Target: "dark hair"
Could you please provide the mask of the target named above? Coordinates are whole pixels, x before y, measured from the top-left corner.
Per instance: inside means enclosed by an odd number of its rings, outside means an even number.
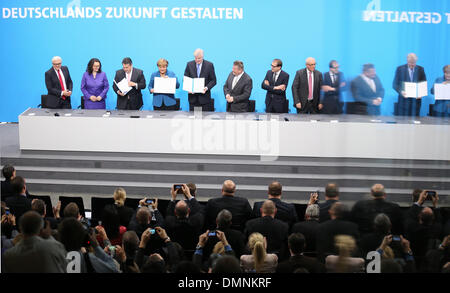
[[[305,238],[303,234],[299,233],[292,233],[288,238],[288,245],[291,251],[295,254],[300,254],[304,251],[305,245]]]
[[[123,248],[127,256],[128,257],[132,257],[134,258],[136,252],[139,246],[139,239],[135,231],[128,231],[123,234]]]
[[[276,196],[280,196],[282,192],[282,186],[280,182],[274,181],[269,185],[268,190],[269,195]]]
[[[12,181],[11,179],[11,184],[13,192],[17,194],[20,194],[25,187],[25,182],[24,178],[20,176],[16,176]]]
[[[63,211],[64,218],[76,218],[77,220],[79,213],[79,209],[77,204],[73,202],[69,202],[71,203],[67,204]]]
[[[102,224],[109,239],[113,239],[118,237],[119,236],[120,228],[120,217],[116,206],[112,204],[109,204],[104,207],[102,214]]]
[[[234,67],[235,66],[239,66],[238,67],[243,70],[244,69],[244,65],[242,61],[237,60],[233,62]]]
[[[160,259],[155,256],[150,256],[147,261],[143,266],[142,269],[142,273],[164,273],[166,272],[165,267],[165,261]]]
[[[331,206],[330,211],[332,211],[333,212],[335,217],[338,219],[343,219],[347,216],[348,210],[347,206],[339,202],[336,202]]]
[[[427,226],[431,226],[433,224],[434,220],[434,213],[425,213],[424,214],[423,209],[419,215],[420,220],[421,219],[423,225]]]
[[[220,257],[215,262],[212,268],[212,273],[242,273],[242,271],[240,267],[240,264],[237,258],[233,256],[229,255],[225,255]]]
[[[188,183],[186,184],[190,191],[190,193],[194,198],[196,194],[196,185],[193,183]]]
[[[21,232],[25,235],[29,236],[33,235],[38,234],[43,226],[43,220],[41,216],[37,212],[33,211],[28,211],[21,216],[20,221],[20,226]]]
[[[7,181],[11,179],[15,170],[15,169],[12,165],[8,164],[6,164],[2,169],[2,173],[4,177]]]
[[[334,68],[333,64],[338,62],[335,60],[331,60],[329,63],[329,68]]]
[[[100,66],[98,71],[99,73],[102,72],[101,69],[102,66],[100,60],[97,58],[92,58],[88,63],[86,71],[90,74],[94,73],[93,72],[93,66],[95,62],[99,62]]]
[[[413,202],[417,202],[419,200],[420,194],[421,194],[423,190],[418,188],[416,190],[415,188],[412,194]]]
[[[199,267],[191,261],[181,261],[176,266],[174,272],[175,273],[180,274],[178,273],[186,274],[190,274],[195,273],[193,274],[201,273]]]
[[[65,247],[66,251],[78,251],[83,245],[87,236],[87,232],[82,224],[75,218],[66,218],[59,224],[58,228],[58,232],[59,240]]]
[[[32,202],[31,208],[42,216],[44,216],[46,212],[46,206],[44,201],[40,199],[37,199]]]
[[[281,59],[275,59],[272,61],[275,61],[278,66],[281,67],[282,67],[283,64]]]
[[[127,64],[132,65],[132,61],[130,57],[126,57],[122,60],[122,64]]]
[[[374,69],[375,67],[373,64],[369,63],[368,64],[364,64],[363,67],[363,72],[366,72],[371,69]]]
[[[325,196],[330,198],[334,198],[339,196],[339,189],[337,184],[333,183],[328,183],[325,189]]]
[[[218,228],[223,230],[228,228],[231,227],[232,221],[232,214],[229,210],[225,209],[222,209],[217,215],[216,219],[218,227]]]

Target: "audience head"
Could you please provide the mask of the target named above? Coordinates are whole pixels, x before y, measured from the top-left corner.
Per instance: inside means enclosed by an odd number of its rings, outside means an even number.
[[[123,206],[124,206],[126,198],[126,192],[124,188],[123,188],[120,187],[115,189],[113,197],[116,205],[120,207]]]
[[[59,56],[54,56],[51,61],[52,63],[52,67],[57,71],[61,69],[62,62],[62,58]]]
[[[196,196],[196,191],[197,189],[195,184],[193,183],[187,183],[186,185],[189,189],[190,190],[190,194],[194,197]]]
[[[273,197],[277,198],[281,196],[282,192],[282,187],[281,183],[275,181],[271,183],[268,188],[268,192],[269,198],[273,198]]]
[[[224,274],[229,273],[241,273],[240,263],[236,257],[229,255],[225,255],[220,257],[214,262],[214,264],[212,268],[212,273]]]
[[[419,223],[424,225],[426,226],[430,226],[433,224],[434,220],[434,214],[432,209],[428,207],[424,207],[426,208],[423,208],[419,215]]]
[[[140,207],[136,214],[136,218],[137,222],[141,225],[146,225],[150,223],[151,214],[150,213],[149,209],[146,207]]]
[[[6,164],[2,169],[2,173],[4,178],[8,181],[12,180],[16,175],[16,171],[14,167],[12,165],[8,164]]]
[[[46,216],[46,206],[44,201],[40,199],[36,199],[32,201],[31,208],[33,210],[40,214],[43,218],[44,217]]]
[[[160,255],[155,253],[155,254],[150,255],[145,264],[143,265],[142,269],[142,273],[166,273],[166,269],[165,267],[166,265],[164,260]]]
[[[96,72],[100,73],[102,72],[101,67],[101,63],[99,59],[97,58],[92,58],[88,63],[86,71],[90,74],[94,73],[92,72]]]
[[[348,211],[347,207],[343,204],[339,202],[335,202],[330,208],[329,211],[330,217],[332,220],[337,219],[344,219]]]
[[[300,233],[292,233],[288,238],[288,246],[291,253],[291,255],[299,255],[303,252],[306,245],[306,241],[304,235]]]
[[[376,199],[381,199],[386,197],[386,195],[384,187],[382,184],[374,184],[371,189],[371,195]]]
[[[367,77],[372,79],[375,78],[376,74],[375,66],[374,65],[369,63],[370,64],[364,64],[363,67],[363,74]]]
[[[327,200],[330,199],[334,199],[338,200],[339,196],[339,188],[337,184],[335,183],[328,183],[325,189],[325,196]]]
[[[336,264],[336,272],[344,273],[346,272],[350,272],[351,269],[347,261],[347,258],[351,257],[353,252],[356,248],[356,243],[355,239],[351,236],[347,235],[339,235],[335,236],[335,244],[336,248],[338,251],[339,255],[338,260]]]
[[[320,216],[320,210],[319,205],[315,204],[311,204],[313,205],[308,205],[305,212],[305,220],[314,220],[318,221]]]
[[[388,235],[390,233],[391,229],[391,223],[390,219],[386,214],[382,213],[379,213],[374,219],[374,230],[384,235]]]
[[[232,224],[232,215],[230,211],[226,209],[222,209],[218,214],[216,218],[216,224],[218,229],[223,231],[224,230],[228,229]]]
[[[380,272],[383,273],[403,273],[403,269],[401,265],[396,261],[393,259],[382,259],[381,261],[380,268]]]
[[[266,251],[266,245],[265,240],[262,234],[256,232],[254,233],[253,233],[249,236],[248,245],[253,256],[255,264],[255,268],[256,272],[260,272],[264,263],[267,254]]]
[[[316,66],[316,61],[313,57],[309,57],[305,60],[306,66],[307,67],[309,71],[313,72],[315,70]]]
[[[135,231],[128,231],[123,234],[122,242],[123,246],[123,248],[127,256],[134,256],[139,246],[139,241],[140,241]]]
[[[29,237],[39,235],[40,231],[44,226],[44,222],[41,216],[35,211],[27,211],[29,212],[24,213],[20,219],[20,226],[21,232],[25,237]]]
[[[229,196],[234,196],[236,190],[236,186],[235,183],[231,180],[226,180],[223,184],[222,191],[222,195]]]
[[[174,273],[181,274],[196,274],[201,273],[200,268],[191,261],[182,261],[178,263],[175,268]]]
[[[102,218],[102,225],[104,228],[107,235],[110,239],[113,239],[119,236],[120,222],[120,217],[117,209],[115,205],[111,204],[109,204],[105,206],[103,210],[101,220]]]
[[[25,194],[26,192],[26,183],[24,178],[20,176],[16,176],[11,180],[11,184],[13,192],[16,194]]]
[[[58,234],[59,240],[65,247],[67,251],[79,251],[84,244],[87,234],[85,227],[75,218],[71,217],[65,219],[59,224],[58,229]]]
[[[262,217],[269,216],[273,218],[274,218],[277,211],[276,206],[274,202],[270,200],[265,200],[261,208],[261,213]]]
[[[175,210],[174,211],[177,218],[182,219],[188,218],[190,211],[190,210],[187,204],[184,200],[179,200],[175,206]]]
[[[64,218],[73,218],[78,219],[80,216],[79,209],[76,203],[72,202],[68,203],[70,204],[67,204],[63,211]]]

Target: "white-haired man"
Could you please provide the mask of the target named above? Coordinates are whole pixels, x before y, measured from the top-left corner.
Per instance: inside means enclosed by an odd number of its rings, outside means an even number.
[[[71,109],[71,102],[70,98],[72,93],[73,85],[68,68],[67,66],[62,66],[62,58],[58,56],[52,57],[52,68],[45,72],[45,81],[48,92],[48,94],[44,107],[59,109]]]
[[[293,82],[292,89],[294,104],[298,113],[310,114],[308,113],[316,114],[321,110],[323,106],[320,102],[320,93],[323,81],[322,75],[320,71],[316,70],[316,60],[309,56],[306,60],[306,68],[297,71]]]

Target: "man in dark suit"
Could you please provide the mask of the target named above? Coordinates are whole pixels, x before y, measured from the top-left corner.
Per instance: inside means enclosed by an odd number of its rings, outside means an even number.
[[[215,111],[212,107],[211,100],[211,90],[217,84],[214,66],[210,61],[204,60],[204,53],[202,49],[196,49],[194,52],[194,60],[187,63],[185,70],[184,75],[191,78],[205,78],[205,87],[203,93],[188,93],[189,106],[189,110],[193,111],[195,107],[202,107],[202,111]]]
[[[188,206],[190,210],[190,215],[192,216],[198,213],[200,213],[204,214],[204,209],[191,193],[191,188],[192,186],[194,193],[196,189],[196,188],[195,184],[191,183],[188,184],[190,185],[186,184],[181,185],[181,190],[183,191],[183,195],[185,198],[184,200]],[[167,207],[166,212],[166,216],[169,215],[173,215],[175,210],[175,205],[179,202],[176,199],[178,191],[178,189],[174,189],[174,186],[172,186],[171,191],[171,196],[172,198]]]
[[[20,177],[21,176],[16,176],[11,182],[12,188],[14,195],[7,198],[6,201],[6,206],[10,208],[11,213],[16,217],[16,222],[20,224],[20,217],[27,211],[31,210],[31,206],[32,200],[26,197],[26,184],[24,178]]]
[[[297,110],[297,113],[302,113],[306,114],[309,113],[316,114],[321,110],[323,106],[320,102],[320,93],[323,81],[321,71],[315,70],[316,64],[315,58],[310,57],[306,59],[306,68],[297,71],[293,82],[292,89],[294,104]]]
[[[280,182],[274,181],[269,185],[268,190],[268,199],[274,202],[277,209],[277,213],[275,214],[275,218],[287,223],[291,228],[294,223],[298,221],[298,217],[294,205],[290,203],[284,202],[281,200],[282,192],[282,186]],[[264,202],[263,201],[259,202],[255,202],[253,207],[252,218],[259,218],[261,215],[261,208]]]
[[[376,215],[380,213],[384,213],[389,217],[392,224],[392,233],[396,235],[402,234],[403,228],[402,213],[398,204],[391,202],[385,200],[386,196],[383,184],[374,184],[371,189],[371,194],[374,199],[363,200],[356,202],[351,211],[351,218],[353,222],[358,224],[361,234],[365,234],[373,232],[373,222]]]
[[[320,223],[321,223],[331,219],[330,218],[329,210],[333,204],[339,201],[339,189],[337,184],[335,183],[328,183],[325,189],[325,202],[321,202],[319,203],[319,197],[318,193],[312,193],[308,205],[317,204],[318,204],[318,205],[320,209],[320,214],[319,219]]]
[[[244,66],[242,61],[234,61],[232,71],[229,75],[225,84],[223,88],[225,97],[227,101],[227,112],[249,112],[249,99],[251,94],[252,88],[252,80],[248,74],[244,72]]]
[[[11,181],[16,175],[16,171],[14,167],[12,165],[6,164],[2,169],[2,173],[5,180],[1,182],[1,201],[5,201],[7,197],[12,196],[14,193],[12,189]]]
[[[363,67],[363,73],[359,76],[354,79],[351,83],[351,90],[355,101],[361,103],[361,106],[358,111],[353,114],[372,115],[380,115],[380,105],[384,97],[384,92],[385,92],[380,80],[376,74],[375,68],[373,64],[364,64]]]
[[[288,255],[287,241],[289,228],[287,224],[277,219],[275,219],[275,215],[277,211],[276,207],[273,201],[269,200],[266,200],[263,205],[261,209],[261,217],[255,219],[249,220],[246,224],[244,233],[247,239],[253,233],[257,232],[262,234],[266,238],[267,242],[267,253],[276,253],[282,259],[286,259]]]
[[[52,58],[52,68],[45,72],[45,81],[48,92],[46,103],[48,108],[59,109],[71,109],[71,100],[70,98],[72,93],[73,85],[68,68],[67,66],[62,66],[62,60],[60,56],[56,56]]]
[[[207,229],[214,229],[216,226],[216,218],[218,214],[221,210],[225,209],[229,210],[232,214],[233,220],[232,224],[232,228],[238,230],[243,231],[246,223],[248,219],[250,219],[252,210],[250,204],[246,198],[238,197],[235,196],[236,186],[234,182],[230,180],[226,180],[223,184],[222,191],[222,197],[210,199],[207,203],[206,208],[206,225]]]
[[[303,234],[299,233],[294,233],[289,236],[288,240],[288,244],[289,250],[291,256],[287,261],[279,263],[277,268],[276,273],[294,273],[296,269],[302,268],[306,269],[310,273],[325,273],[326,271],[325,266],[314,258],[302,255],[305,247],[305,238]]]
[[[339,65],[336,60],[332,60],[329,64],[329,71],[324,74],[323,80],[323,84],[322,89],[324,93],[322,99],[323,109],[321,113],[326,114],[342,114],[343,112],[342,108],[343,104],[340,99],[341,93],[341,89],[346,86],[343,73],[339,71]]]
[[[316,252],[316,243],[317,231],[320,224],[319,221],[319,214],[320,212],[318,204],[309,204],[306,209],[304,217],[304,220],[294,224],[292,228],[291,233],[301,233],[305,237],[306,245],[305,250],[308,252]]]
[[[282,70],[282,61],[279,59],[273,59],[271,66],[271,70],[267,71],[265,78],[261,85],[263,89],[267,91],[265,103],[266,105],[266,113],[287,113],[285,109],[285,104],[287,103],[286,96],[286,90],[288,85],[289,79],[289,74]]]
[[[407,98],[404,89],[404,82],[412,82],[416,83],[426,81],[426,75],[423,67],[416,65],[418,59],[415,53],[410,53],[407,57],[407,64],[397,67],[395,75],[393,82],[393,86],[394,90],[398,93],[398,105],[397,103],[398,114],[402,116],[420,116],[421,98],[423,97],[415,98]]]
[[[141,90],[146,88],[146,81],[142,70],[133,67],[131,58],[127,57],[122,60],[123,69],[117,70],[114,80],[113,87],[114,92],[117,93],[117,106],[116,106],[118,110],[139,110],[143,105],[142,93]],[[132,88],[126,93],[122,93],[119,89],[116,83],[118,83],[123,80],[125,78],[128,82],[128,86]]]
[[[327,255],[330,254],[338,255],[338,252],[335,247],[335,236],[340,235],[347,235],[352,236],[358,243],[359,237],[358,226],[351,222],[342,219],[347,212],[347,208],[340,202],[333,204],[329,211],[331,220],[325,222],[320,224],[317,232],[316,245],[318,256],[321,261],[324,261]]]

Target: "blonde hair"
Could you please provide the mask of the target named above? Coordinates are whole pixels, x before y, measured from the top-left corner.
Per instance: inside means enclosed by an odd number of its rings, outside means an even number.
[[[382,258],[385,259],[394,259],[394,253],[391,247],[390,246],[386,246],[383,251]]]
[[[114,193],[113,197],[115,201],[115,204],[119,206],[124,206],[125,201],[126,197],[126,190],[120,187],[114,191]]]
[[[354,251],[356,247],[356,243],[353,237],[346,235],[338,235],[336,236],[335,237],[335,245],[338,250],[339,254],[336,265],[336,272],[342,273],[349,272],[350,267],[349,266],[347,259],[351,257],[352,252]]]
[[[163,58],[162,58],[157,61],[157,65],[158,67],[163,66],[168,67],[168,63],[169,64],[167,60]]]
[[[267,253],[266,254],[266,249],[264,245],[264,238],[262,234],[256,232],[254,233],[253,233],[249,236],[248,245],[252,253],[254,260],[255,266],[255,270],[256,272],[260,272],[264,263]]]
[[[225,248],[222,242],[220,241],[216,243],[213,249],[212,253],[214,253],[222,255],[225,253]]]

